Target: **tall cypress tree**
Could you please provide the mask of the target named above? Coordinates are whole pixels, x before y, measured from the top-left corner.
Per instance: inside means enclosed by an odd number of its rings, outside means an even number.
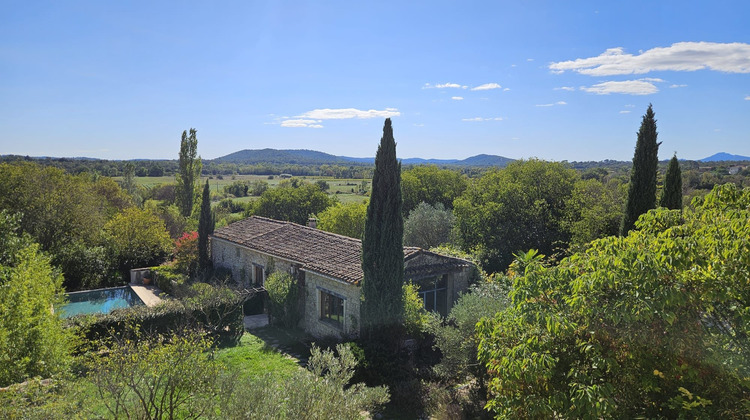
[[[626,206],[619,234],[624,237],[633,228],[638,217],[656,206],[656,188],[657,182],[658,148],[661,143],[657,143],[657,131],[655,115],[650,104],[644,116],[637,136],[637,141],[634,154]]]
[[[198,230],[198,257],[199,271],[203,272],[212,266],[209,253],[209,245],[208,236],[214,232],[215,222],[211,208],[210,197],[209,180],[207,179],[203,190]]]
[[[403,313],[403,298],[402,293],[404,269],[401,177],[401,166],[396,157],[396,147],[390,119],[385,120],[382,138],[376,154],[370,201],[368,206],[362,248],[362,266],[364,274],[362,289],[363,299],[360,318],[363,336],[370,340],[383,336],[385,332],[398,331],[402,323]]]
[[[179,156],[179,168],[176,177],[176,201],[181,213],[184,217],[189,217],[191,214],[197,187],[196,182],[200,176],[202,168],[201,158],[197,156],[197,131],[191,127],[189,137],[187,131],[183,131],[181,141]]]
[[[682,182],[681,171],[678,160],[675,154],[669,163],[665,176],[664,187],[660,201],[660,206],[670,209],[682,209]]]

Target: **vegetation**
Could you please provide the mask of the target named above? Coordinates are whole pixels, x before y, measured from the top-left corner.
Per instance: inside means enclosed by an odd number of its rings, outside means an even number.
[[[104,241],[107,247],[113,254],[116,262],[116,266],[122,273],[126,273],[129,269],[156,265],[164,261],[172,248],[172,242],[161,219],[149,211],[131,207],[116,215],[105,224],[103,228]]]
[[[209,236],[214,232],[215,224],[215,219],[211,208],[210,193],[210,187],[207,179],[202,194],[201,206],[198,229],[198,268],[200,272],[205,272],[211,268],[210,252],[209,245]]]
[[[268,276],[265,283],[265,287],[268,293],[269,303],[269,313],[275,322],[277,322],[288,328],[292,328],[296,327],[301,317],[298,298],[299,292],[298,285],[292,275],[286,272],[279,271],[275,271]]]
[[[197,182],[200,177],[202,169],[202,163],[200,158],[197,154],[197,131],[191,127],[189,137],[187,131],[183,131],[181,141],[179,156],[179,170],[176,176],[176,200],[181,213],[184,217],[188,217],[192,214],[194,201],[196,196]]]
[[[318,228],[330,232],[351,237],[357,239],[361,239],[364,233],[366,215],[368,205],[366,200],[359,203],[350,203],[344,204],[338,203],[326,209],[318,214]]]
[[[670,161],[665,175],[664,184],[659,206],[671,209],[682,209],[683,205],[682,188],[682,177],[679,162],[677,159],[675,154]]]
[[[514,253],[535,248],[548,255],[555,254],[558,246],[567,243],[569,236],[565,223],[566,203],[571,196],[576,179],[576,172],[564,164],[534,160],[513,162],[504,169],[489,171],[468,188],[465,193],[454,202],[458,240],[464,250],[476,252],[483,267],[490,272],[502,272],[512,262]]]
[[[453,201],[465,191],[468,185],[468,180],[457,171],[448,169],[440,169],[434,165],[414,166],[402,172],[403,211],[406,216],[422,202],[435,206],[441,203],[444,208],[451,209],[453,205]]]
[[[277,188],[266,190],[254,204],[250,212],[253,214],[278,220],[283,220],[305,225],[310,215],[315,214],[324,210],[333,204],[333,200],[316,185],[298,181],[296,180],[282,182]]]
[[[655,208],[656,204],[657,171],[658,161],[658,148],[660,144],[657,140],[656,121],[650,104],[642,119],[641,127],[638,132],[637,140],[631,173],[625,212],[619,234],[624,237],[633,228],[638,217],[649,210]]]
[[[409,246],[415,246],[428,249],[442,245],[450,241],[452,232],[455,224],[455,218],[451,210],[444,208],[442,203],[438,203],[434,206],[424,202],[422,202],[410,212],[404,223],[404,245]]]
[[[750,368],[750,350],[747,339],[750,316],[749,295],[750,247],[746,239],[750,233],[750,190],[727,185],[717,188],[684,212],[657,209],[643,215],[627,237],[611,237],[592,242],[589,248],[562,261],[558,266],[548,267],[535,258],[512,278],[511,306],[479,324],[479,355],[490,375],[488,408],[501,418],[535,417],[594,418],[657,418],[740,418],[750,413],[750,388],[747,379]]]
[[[19,233],[18,218],[10,215],[4,211],[0,211],[0,386],[5,386],[36,376],[47,377],[63,373],[71,359],[69,352],[71,340],[71,333],[63,329],[60,319],[52,310],[53,305],[61,303],[62,277],[52,269],[49,258],[40,253],[39,245],[32,242],[28,236]]]
[[[403,301],[402,292],[404,271],[402,203],[400,179],[400,164],[396,158],[396,145],[389,117],[385,122],[382,137],[376,156],[371,198],[368,206],[364,237],[362,243],[362,267],[364,274],[362,289],[363,300],[361,306],[362,335],[370,339],[390,337],[393,341],[394,333],[402,326],[403,312]]]

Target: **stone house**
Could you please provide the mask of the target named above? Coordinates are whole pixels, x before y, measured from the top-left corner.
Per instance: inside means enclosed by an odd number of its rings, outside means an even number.
[[[293,223],[253,216],[216,230],[211,237],[211,254],[214,266],[231,270],[235,281],[245,287],[262,287],[267,275],[274,270],[286,271],[295,276],[300,288],[302,317],[301,326],[305,331],[316,337],[358,335],[359,329],[361,283],[364,277],[361,267],[361,241]],[[415,247],[404,247],[405,263],[405,280],[413,282],[419,286],[419,292],[426,309],[446,315],[461,292],[467,288],[475,267],[470,261],[438,254]]]

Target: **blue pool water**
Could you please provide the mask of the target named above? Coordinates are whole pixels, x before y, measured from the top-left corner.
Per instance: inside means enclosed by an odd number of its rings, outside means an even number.
[[[133,290],[128,286],[121,287],[74,292],[67,294],[68,303],[59,308],[62,317],[66,318],[84,314],[108,313],[115,309],[131,307],[144,304]]]

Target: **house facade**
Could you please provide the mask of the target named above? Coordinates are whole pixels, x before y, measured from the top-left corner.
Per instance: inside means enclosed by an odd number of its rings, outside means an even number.
[[[262,287],[268,274],[274,271],[286,271],[296,278],[300,292],[301,327],[315,337],[335,336],[340,337],[359,334],[362,272],[361,265],[361,241],[293,223],[253,216],[216,230],[211,238],[211,256],[214,266],[231,270],[235,281],[245,287]],[[413,282],[419,286],[419,292],[426,309],[446,315],[462,291],[466,290],[475,267],[470,261],[434,253],[415,247],[404,247],[405,263],[405,280]]]

